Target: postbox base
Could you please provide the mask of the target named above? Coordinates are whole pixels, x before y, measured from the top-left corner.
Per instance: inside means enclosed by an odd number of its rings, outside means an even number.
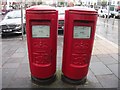
[[[86,77],[83,78],[79,80],[74,80],[67,77],[62,74],[61,77],[62,81],[66,82],[66,83],[78,85],[83,84],[85,84],[86,80]]]
[[[56,75],[53,75],[52,77],[44,79],[37,78],[33,76],[31,76],[31,79],[33,83],[45,85],[46,84],[50,84],[56,80]]]

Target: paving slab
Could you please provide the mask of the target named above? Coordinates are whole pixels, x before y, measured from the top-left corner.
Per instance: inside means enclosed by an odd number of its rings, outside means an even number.
[[[96,55],[103,54],[98,50],[93,50],[92,53],[92,55]]]
[[[101,84],[99,83],[95,83],[89,82],[89,83],[82,85],[77,86],[76,89],[86,88],[87,90],[87,88],[90,89],[91,87],[91,90],[97,88],[98,89],[99,88],[103,88]]]
[[[9,50],[5,52],[2,56],[3,58],[6,57],[11,57],[14,53],[16,51],[9,51]]]
[[[2,88],[7,88],[8,86],[11,82],[14,76],[17,69],[4,69],[3,67],[2,72]]]
[[[22,62],[24,58],[8,58],[7,63],[21,63]]]
[[[31,86],[31,82],[32,84],[31,79],[32,78],[28,77],[26,78],[13,78],[11,82],[8,86],[10,88],[30,88]]]
[[[94,62],[90,63],[90,68],[92,72],[96,75],[103,75],[108,74],[112,74],[112,72],[101,62]]]
[[[99,82],[96,77],[90,69],[89,69],[87,77],[87,81],[93,83],[99,83]]]
[[[8,50],[12,51],[16,51],[20,46],[17,45],[16,47],[15,44],[13,48],[13,46]]]
[[[110,70],[118,77],[118,64],[110,64],[112,65],[107,65]],[[120,78],[119,77],[119,79],[120,79]]]
[[[16,51],[16,53],[21,53],[26,52],[26,48],[25,47],[23,48],[24,47],[19,47]]]
[[[107,65],[111,64],[115,64],[119,62],[117,61],[113,58],[111,56],[109,57],[103,57],[99,58],[103,63]]]
[[[22,58],[27,54],[23,53],[15,53],[10,57],[15,58]]]
[[[96,55],[92,55],[91,58],[90,62],[99,62],[100,61],[98,57]]]
[[[19,68],[17,69],[14,77],[17,78],[25,78],[26,76],[26,78],[31,76],[29,64],[21,64]]]
[[[110,55],[108,54],[101,54],[103,53],[95,55],[99,58],[106,57],[110,57]]]
[[[6,53],[7,51],[9,51],[10,47],[8,45],[5,46],[5,48],[4,45],[2,45],[2,54]],[[3,47],[4,47],[4,48]]]
[[[2,57],[2,65],[4,65],[9,59],[9,57]]]
[[[29,63],[28,55],[25,55],[27,56],[23,58],[22,63]]]
[[[3,65],[3,68],[8,68],[6,69],[13,68],[18,68],[20,65],[20,63],[7,63]]]
[[[118,61],[118,54],[110,54],[112,57]]]
[[[97,78],[100,82],[104,88],[118,88],[118,79],[115,75],[111,74],[113,75],[100,75],[96,76]]]

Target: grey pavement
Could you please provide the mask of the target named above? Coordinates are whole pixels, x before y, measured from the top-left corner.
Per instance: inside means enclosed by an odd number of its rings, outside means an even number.
[[[2,81],[1,83],[0,81],[0,86],[2,82],[2,89],[3,88],[77,88],[75,89],[82,88],[118,88],[119,81],[120,83],[120,78],[118,70],[118,66],[120,63],[120,62],[118,59],[119,56],[120,58],[120,54],[118,54],[118,48],[116,47],[112,44],[100,38],[96,35],[95,38],[93,49],[92,53],[91,60],[87,77],[87,82],[83,85],[73,85],[65,83],[61,81],[61,72],[63,45],[63,36],[58,36],[57,49],[57,66],[56,70],[57,78],[55,82],[49,85],[38,85],[31,82],[31,75],[29,66],[29,62],[27,48],[26,36],[24,36],[24,40],[21,39],[21,35],[15,35],[15,36],[3,38],[0,38],[0,52],[1,50],[0,56],[1,54],[0,61],[0,77],[1,75],[0,80],[2,79]],[[113,37],[114,35],[110,37],[114,39],[110,39],[104,31],[101,30],[105,30],[107,29],[103,27],[104,23],[100,22],[103,21],[99,18],[98,20],[96,33],[104,37],[105,35],[106,37],[105,38],[113,42],[113,43],[117,43],[116,41],[118,40],[117,36]],[[108,30],[108,33],[109,33],[114,32],[112,33],[116,35],[117,29],[113,30],[113,32],[111,28],[110,32]],[[116,24],[118,22],[115,22],[115,26]],[[116,25],[115,28],[117,28]],[[110,25],[110,20],[109,23]]]
[[[98,17],[97,26],[97,28],[96,33],[101,36],[112,42],[116,44],[118,44],[118,38],[119,40],[118,35],[119,30],[118,32],[118,30],[120,27],[119,23],[120,25],[120,19],[116,19],[112,18],[108,19],[108,22],[106,18],[102,18]]]
[[[118,79],[119,81],[118,72],[118,65],[119,61],[117,60],[118,50],[117,48],[109,44],[101,39],[96,36],[94,44],[94,46],[92,54],[91,61],[88,74],[87,77],[87,82],[83,85],[73,85],[65,83],[61,81],[61,74],[62,56],[63,40],[63,36],[58,36],[58,40],[57,63],[57,72],[56,70],[57,76],[57,80],[53,83],[49,85],[46,86],[42,85],[37,85],[31,82],[31,80],[30,76],[31,76],[29,67],[29,63],[27,49],[26,36],[24,36],[24,40],[23,40],[20,38],[10,38],[2,39],[2,87],[5,88],[45,88],[49,87],[50,88],[117,88],[118,86]]]

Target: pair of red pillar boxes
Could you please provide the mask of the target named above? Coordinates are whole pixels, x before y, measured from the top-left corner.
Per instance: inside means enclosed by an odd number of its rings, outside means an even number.
[[[30,8],[26,10],[26,25],[27,35],[28,51],[30,68],[32,80],[38,83],[45,84],[49,81],[49,83],[54,81],[56,77],[55,73],[56,71],[56,62],[57,42],[57,38],[58,16],[58,12],[56,9],[48,7],[40,7],[36,6]],[[91,55],[94,39],[96,25],[97,17],[97,13],[95,10],[83,9],[72,7],[65,11],[65,15],[64,34],[64,43],[63,52],[62,71],[62,80],[65,81],[69,83],[78,84],[85,83],[90,61]]]

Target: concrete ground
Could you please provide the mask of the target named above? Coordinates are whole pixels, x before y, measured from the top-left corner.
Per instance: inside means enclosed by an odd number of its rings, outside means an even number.
[[[119,32],[120,24],[120,19],[109,18],[107,22],[107,19],[106,18],[102,18],[98,17],[97,23],[96,34],[97,34],[102,37],[105,38],[110,41],[116,44],[118,44],[119,39],[118,37],[119,33],[118,35]]]
[[[118,48],[117,48],[113,45],[101,39],[96,36],[94,44],[93,49],[89,71],[87,77],[87,82],[83,85],[73,85],[65,83],[62,81],[61,80],[61,74],[62,56],[63,40],[63,36],[58,36],[57,56],[57,80],[53,83],[49,85],[38,85],[31,82],[31,77],[29,66],[27,49],[26,36],[24,36],[24,40],[21,40],[21,38],[6,38],[1,40],[0,43],[1,45],[2,43],[2,66],[0,66],[1,69],[2,67],[2,87],[5,88],[117,88],[118,86],[118,82],[120,78],[118,75],[118,66],[120,63],[118,60]]]
[[[38,85],[31,82],[31,76],[29,67],[29,63],[27,49],[26,36],[24,36],[24,40],[21,39],[21,36],[17,35],[17,36],[12,35],[12,37],[3,38],[3,39],[0,38],[0,63],[0,76],[3,76],[1,77],[0,78],[0,89],[1,87],[4,88],[77,88],[75,89],[82,88],[117,88],[120,86],[118,82],[119,80],[120,82],[120,78],[118,70],[118,66],[120,63],[120,62],[118,59],[118,58],[120,55],[119,53],[118,55],[118,49],[115,45],[119,43],[118,37],[118,23],[115,22],[114,27],[111,23],[113,19],[109,20],[109,22],[108,24],[104,23],[104,20],[100,18],[98,20],[95,40],[94,44],[93,49],[89,70],[87,77],[87,82],[83,85],[73,85],[65,83],[61,81],[61,72],[62,58],[63,40],[63,36],[58,36],[57,56],[57,70],[56,72],[57,76],[57,80],[53,83],[49,85]],[[105,38],[100,39],[102,38],[98,36],[101,36]],[[112,43],[108,41],[112,41],[114,43]],[[1,22],[1,18],[0,16],[0,20]],[[107,30],[110,29],[109,31]]]

